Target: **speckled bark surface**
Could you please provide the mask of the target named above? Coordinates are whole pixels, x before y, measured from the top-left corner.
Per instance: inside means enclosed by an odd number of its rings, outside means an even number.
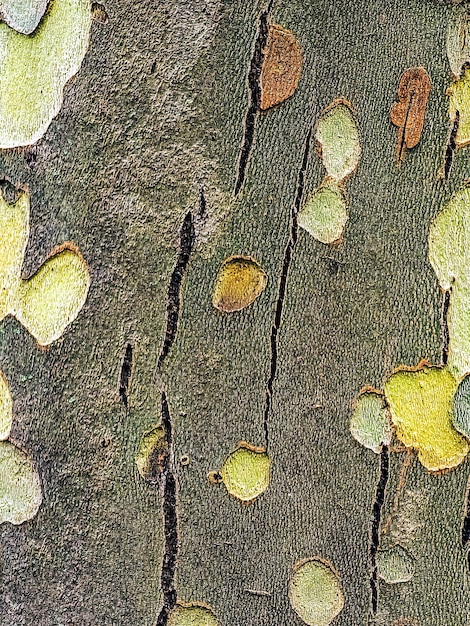
[[[295,562],[316,555],[332,563],[340,575],[346,604],[334,623],[340,626],[374,623],[387,626],[402,618],[416,618],[419,626],[461,626],[469,624],[468,565],[461,538],[469,462],[446,475],[432,476],[414,459],[396,511],[393,503],[404,454],[392,454],[382,522],[393,512],[389,529],[418,560],[412,581],[392,586],[379,581],[378,614],[371,617],[370,546],[372,512],[379,475],[380,457],[356,443],[349,431],[352,402],[364,385],[380,386],[395,367],[424,359],[440,362],[442,293],[428,260],[427,236],[433,215],[470,174],[467,149],[457,152],[448,183],[438,179],[449,127],[445,90],[452,80],[444,46],[450,8],[434,0],[274,1],[267,19],[293,31],[303,52],[302,76],[295,94],[281,105],[258,115],[244,184],[237,197],[233,196],[249,94],[247,78],[263,3],[201,1],[161,2],[116,0],[106,4],[108,23],[94,22],[89,49],[79,73],[66,87],[61,111],[37,146],[0,153],[0,176],[31,193],[31,229],[25,272],[31,274],[56,244],[69,240],[78,245],[91,270],[91,288],[82,312],[62,339],[41,351],[23,327],[10,317],[0,325],[0,363],[15,402],[12,440],[32,455],[42,479],[44,500],[36,518],[19,526],[0,526],[1,569],[0,622],[8,626],[114,626],[155,624],[161,607],[160,578],[164,545],[162,502],[159,490],[141,480],[134,461],[141,435],[161,420],[160,395],[164,387],[172,420],[179,542],[175,585],[180,601],[208,603],[224,626],[302,624],[289,605],[288,586]],[[271,487],[252,504],[243,504],[206,479],[244,439],[257,447],[265,445],[265,403],[272,358],[270,338],[307,134],[326,106],[341,96],[353,105],[361,136],[362,159],[346,190],[349,216],[342,243],[332,248],[299,231],[290,268],[277,344],[277,366],[268,421]],[[403,71],[424,65],[432,83],[421,140],[398,170],[395,164],[396,132],[389,115]],[[221,263],[233,254],[255,257],[269,276],[266,289],[248,308],[225,315],[212,306],[212,287]],[[165,334],[168,285],[178,257],[180,227],[188,211],[198,214],[201,188],[206,202],[205,216],[195,218],[196,243],[183,278],[178,333],[160,371],[156,369]],[[312,138],[305,175],[303,199],[321,183],[324,172]],[[119,396],[120,374],[127,343],[134,350],[127,409]]]

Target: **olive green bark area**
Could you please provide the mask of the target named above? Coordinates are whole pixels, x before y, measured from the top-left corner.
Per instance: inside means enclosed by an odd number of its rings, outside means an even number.
[[[188,210],[197,208],[201,186],[207,202],[206,220],[197,220],[198,242],[183,283],[182,310],[176,341],[161,373],[169,399],[178,483],[179,552],[176,584],[180,601],[206,604],[221,624],[301,625],[287,595],[294,564],[314,556],[328,561],[340,573],[344,607],[336,619],[337,626],[366,624],[370,613],[369,542],[371,511],[378,478],[377,455],[356,443],[348,432],[353,398],[365,383],[378,388],[397,365],[440,360],[440,290],[426,253],[431,218],[469,174],[465,150],[457,152],[448,189],[436,179],[448,128],[445,34],[450,9],[431,0],[364,2],[351,14],[350,2],[276,1],[271,20],[293,31],[305,55],[300,87],[287,102],[258,116],[245,185],[237,201],[231,199],[248,98],[246,78],[262,4],[241,2],[135,2],[130,16],[128,2],[117,0],[108,6],[109,23],[93,25],[89,50],[75,79],[66,87],[63,107],[36,148],[1,154],[1,174],[31,191],[31,232],[25,275],[30,276],[58,241],[76,241],[91,270],[91,288],[83,311],[65,335],[45,352],[12,317],[0,326],[0,363],[18,405],[11,435],[38,467],[46,497],[36,517],[20,526],[1,525],[2,593],[0,620],[4,624],[56,626],[64,615],[79,624],[154,624],[160,607],[159,579],[163,548],[161,501],[157,488],[139,477],[135,459],[142,436],[160,422],[157,362],[163,338],[168,283],[176,261],[179,227]],[[340,95],[355,106],[361,137],[361,164],[347,187],[349,217],[341,246],[331,249],[300,230],[290,273],[278,344],[278,366],[268,424],[271,469],[268,489],[252,503],[242,503],[208,481],[207,472],[221,466],[240,440],[264,447],[264,399],[271,360],[270,333],[305,137],[323,110]],[[380,582],[378,624],[416,615],[421,626],[462,626],[470,611],[460,533],[468,463],[441,477],[430,476],[415,462],[391,533],[404,534],[409,519],[420,527],[404,546],[417,561],[409,588]],[[403,69],[425,64],[433,83],[422,138],[398,172],[394,164],[396,131],[388,119]],[[212,306],[213,283],[223,261],[234,254],[254,257],[268,275],[267,288],[244,310],[225,315]],[[134,347],[128,411],[119,400],[120,369],[127,342]],[[320,186],[324,173],[312,139],[303,197]],[[392,455],[391,477],[383,517],[392,511],[403,456]]]

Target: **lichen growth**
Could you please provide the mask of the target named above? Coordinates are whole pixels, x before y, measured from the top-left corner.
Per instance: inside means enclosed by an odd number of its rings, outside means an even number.
[[[0,14],[8,25],[17,32],[30,35],[35,30],[44,14],[48,4],[48,0],[0,0]]]
[[[138,451],[136,457],[136,464],[141,477],[150,482],[158,482],[164,470],[165,461],[169,453],[168,441],[163,426],[159,425],[144,434],[140,441]]]
[[[387,549],[378,551],[376,557],[377,569],[379,577],[387,583],[392,584],[401,583],[410,581],[414,574],[415,570],[415,559],[399,544]]]
[[[220,626],[220,623],[211,608],[202,604],[196,603],[187,604],[183,603],[178,603],[172,610],[169,615],[168,618],[167,626]]]
[[[450,303],[447,314],[447,321],[449,332],[448,367],[456,377],[460,378],[470,372],[470,217],[470,187],[464,187],[452,196],[448,203],[437,215],[431,225],[429,236],[429,259],[438,279],[441,288],[446,291],[451,290]]]
[[[353,437],[362,445],[372,450],[377,454],[381,452],[383,445],[389,445],[393,434],[390,419],[390,415],[383,394],[376,391],[366,391],[360,395],[355,404],[350,424],[350,430]]]
[[[39,345],[48,345],[59,338],[70,323],[76,318],[86,299],[90,283],[90,279],[87,265],[77,249],[71,244],[63,246],[55,251],[31,278],[25,280],[20,276],[29,235],[29,194],[22,193],[16,203],[12,205],[8,204],[4,198],[0,196],[0,320],[9,314],[17,318],[36,339]]]
[[[268,280],[265,272],[262,268],[255,260],[250,257],[242,256],[234,256],[225,260],[220,269],[215,282],[212,301],[214,307],[224,312],[232,312],[241,310],[253,302],[262,292],[265,288]]]
[[[329,182],[312,192],[308,197],[304,206],[298,215],[298,224],[316,239],[325,244],[331,244],[340,241],[348,217],[346,201],[342,190],[335,182]]]
[[[385,384],[385,393],[398,439],[407,446],[417,450],[420,462],[430,471],[437,471],[456,467],[464,460],[469,450],[468,441],[454,428],[452,410],[453,398],[457,388],[457,381],[447,369],[422,363],[413,369],[402,368],[392,374]]]
[[[328,626],[341,611],[344,605],[344,598],[338,574],[334,570],[331,565],[320,558],[316,557],[297,563],[289,585],[289,597],[292,607],[303,622],[310,626]]]
[[[54,0],[49,6],[37,29],[29,36],[17,32],[4,23],[0,23],[0,64],[2,68],[0,75],[0,148],[11,148],[33,144],[42,137],[53,119],[59,111],[62,104],[64,86],[72,76],[78,72],[87,49],[91,22],[91,10],[89,0]]]
[[[452,83],[447,90],[447,94],[449,98],[449,115],[451,120],[455,119],[457,112],[459,113],[459,121],[457,133],[455,139],[456,147],[463,147],[470,143],[470,68],[466,68],[464,72],[460,78]]]
[[[25,453],[9,441],[1,441],[0,446],[0,523],[9,522],[16,525],[33,518],[39,509],[42,499],[42,495],[39,476],[31,461]]]
[[[333,102],[332,104],[319,119],[315,136],[320,145],[323,164],[329,176],[338,182],[345,180],[355,171],[358,165],[361,152],[358,128],[350,107],[346,101],[341,99]]]
[[[237,449],[228,456],[220,472],[220,476],[229,494],[244,502],[248,502],[252,501],[261,495],[267,490],[270,480],[270,460],[266,452],[263,448],[257,448],[245,442],[240,442]]]
[[[0,440],[8,439],[10,433],[12,422],[12,398],[6,381],[2,373],[0,371]]]

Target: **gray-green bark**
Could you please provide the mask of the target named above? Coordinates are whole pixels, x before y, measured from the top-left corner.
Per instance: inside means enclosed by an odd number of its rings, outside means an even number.
[[[340,575],[346,605],[334,623],[344,626],[415,618],[420,626],[461,626],[469,624],[468,563],[461,539],[469,461],[443,476],[430,475],[413,456],[400,498],[393,504],[405,453],[392,453],[380,528],[417,558],[412,581],[391,586],[379,580],[377,614],[372,616],[370,552],[373,508],[379,479],[380,457],[356,443],[349,430],[352,402],[364,385],[383,387],[384,380],[398,365],[441,361],[441,291],[428,259],[428,227],[441,206],[470,174],[467,149],[457,152],[448,182],[438,179],[450,127],[445,92],[451,80],[444,43],[451,8],[434,0],[274,1],[268,19],[293,31],[303,52],[302,76],[295,94],[281,105],[256,116],[255,135],[241,192],[233,196],[250,92],[247,78],[264,2],[169,1],[160,3],[115,1],[106,5],[109,22],[93,24],[89,49],[79,72],[66,87],[63,108],[36,146],[0,153],[0,177],[31,192],[31,231],[23,274],[31,275],[55,245],[67,240],[78,245],[91,270],[91,286],[86,305],[63,337],[44,352],[12,317],[0,324],[0,363],[15,402],[12,439],[32,456],[39,470],[45,499],[36,518],[19,526],[0,526],[1,566],[0,622],[6,625],[155,625],[162,606],[160,580],[165,542],[161,491],[140,478],[134,461],[142,434],[160,422],[162,390],[168,399],[173,435],[173,467],[177,481],[178,554],[175,582],[178,600],[210,604],[223,626],[302,624],[289,604],[288,585],[296,561],[317,555],[332,563]],[[362,150],[360,165],[347,187],[349,218],[342,243],[333,247],[318,242],[300,229],[291,260],[277,344],[277,365],[267,423],[272,470],[269,489],[252,504],[242,504],[206,478],[243,439],[258,447],[265,444],[265,402],[272,361],[271,335],[307,136],[324,108],[339,96],[350,100],[357,114]],[[422,137],[399,169],[395,164],[396,129],[388,117],[404,69],[423,65],[433,82]],[[222,314],[211,305],[212,289],[221,262],[235,253],[255,257],[269,276],[267,288],[254,303],[239,313]],[[194,216],[195,244],[183,278],[178,332],[161,369],[157,368],[166,330],[168,287],[179,253],[181,224],[190,210]],[[324,171],[312,137],[304,177],[303,198],[322,182]],[[120,393],[121,368],[128,343],[133,354],[126,409]],[[200,216],[201,189],[207,205]]]

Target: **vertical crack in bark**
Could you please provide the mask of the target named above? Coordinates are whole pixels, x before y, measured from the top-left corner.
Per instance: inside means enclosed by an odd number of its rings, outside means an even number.
[[[306,138],[301,166],[298,174],[295,199],[292,206],[289,237],[284,254],[273,323],[271,329],[270,343],[271,349],[271,359],[269,376],[267,381],[264,417],[264,426],[265,446],[267,451],[269,442],[269,418],[271,407],[273,388],[273,384],[276,376],[277,368],[278,346],[278,333],[281,325],[283,306],[286,294],[288,276],[298,235],[298,222],[297,217],[300,210],[303,194],[305,173],[307,166],[310,148],[312,129],[310,129]]]
[[[378,576],[376,558],[380,542],[380,528],[382,509],[385,498],[385,492],[389,477],[389,451],[387,446],[383,446],[380,456],[380,473],[379,480],[377,484],[375,500],[373,505],[370,550],[370,578],[372,613],[375,616],[378,608]]]
[[[257,114],[260,108],[261,100],[261,92],[260,79],[264,55],[264,50],[266,46],[269,31],[268,16],[274,0],[270,0],[267,8],[260,16],[257,36],[248,74],[249,102],[245,118],[244,127],[244,135],[238,165],[237,179],[235,186],[235,195],[238,195],[245,178],[246,169],[253,144]]]
[[[161,409],[162,423],[168,448],[168,452],[165,457],[162,476],[164,530],[165,543],[161,574],[161,588],[163,596],[163,604],[157,620],[157,626],[166,626],[169,614],[176,604],[177,596],[175,585],[175,578],[178,550],[177,505],[177,495],[176,478],[174,470],[173,455],[172,423],[168,403],[165,392],[161,393]]]
[[[193,215],[189,210],[184,219],[180,231],[179,253],[178,258],[170,279],[168,290],[167,318],[166,331],[164,341],[158,361],[158,368],[160,368],[170,351],[175,339],[178,327],[181,297],[181,289],[183,278],[189,262],[190,256],[193,250],[196,238]],[[201,190],[199,210],[201,214],[205,212],[206,204],[203,192]]]
[[[442,315],[441,324],[442,332],[441,330],[442,338],[442,356],[441,354],[442,365],[446,366],[448,361],[450,334],[449,333],[448,321],[447,317],[450,304],[451,291],[451,290],[444,291],[443,298]]]
[[[456,111],[454,119],[451,121],[448,141],[447,144],[445,154],[443,170],[445,181],[449,178],[451,167],[453,162],[453,158],[456,147],[456,138],[459,126],[460,119],[460,115],[459,111]]]
[[[126,346],[125,354],[123,360],[120,374],[119,395],[122,402],[125,408],[128,409],[128,400],[129,386],[132,373],[133,357],[133,351],[132,346],[129,342]]]
[[[465,497],[466,504],[465,509],[465,513],[462,528],[461,539],[463,548],[468,548],[470,541],[470,481],[468,482]],[[469,568],[470,566],[470,553],[469,556]]]

